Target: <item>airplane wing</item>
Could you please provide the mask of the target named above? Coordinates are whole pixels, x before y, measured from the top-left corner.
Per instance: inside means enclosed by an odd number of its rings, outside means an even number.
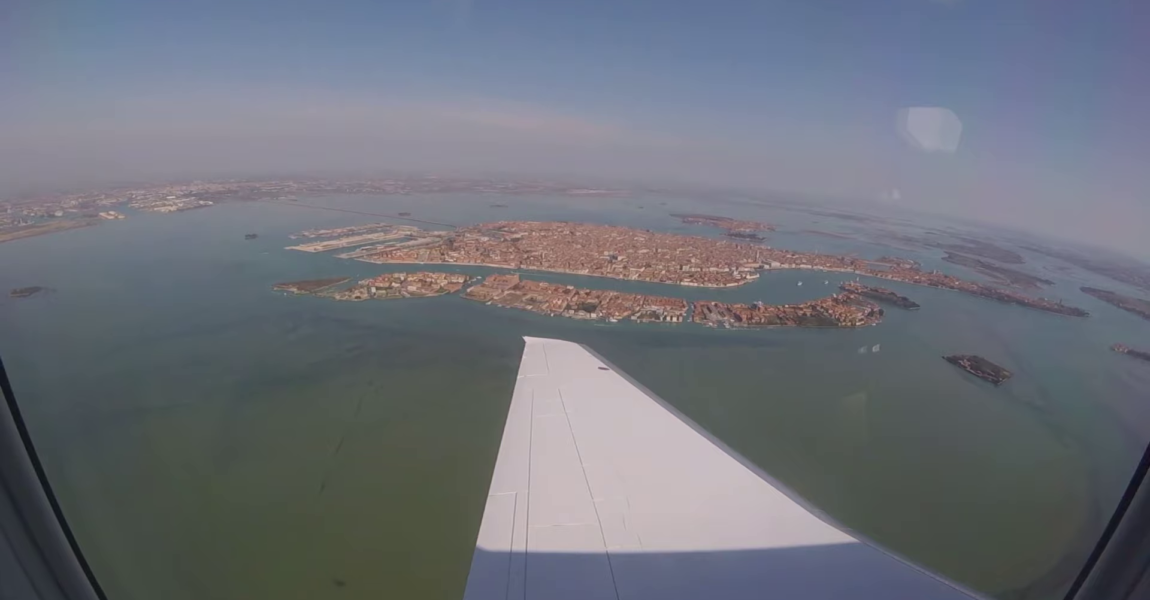
[[[528,600],[743,599],[828,600],[832,599],[917,600],[969,599],[972,594],[906,563],[824,521],[757,468],[587,348],[571,342],[527,337],[464,596],[466,600]]]

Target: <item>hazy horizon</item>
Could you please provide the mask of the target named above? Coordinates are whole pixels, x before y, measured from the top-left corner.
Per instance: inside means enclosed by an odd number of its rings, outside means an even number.
[[[832,197],[969,219],[1150,257],[1150,176],[1144,168],[1150,83],[1140,77],[1136,57],[1150,48],[1118,3],[1022,2],[1007,6],[975,1],[896,0],[864,6],[851,2],[583,2],[542,6],[521,0],[319,4],[305,1],[209,2],[186,6],[119,0],[94,6],[62,0],[48,3],[18,1],[0,28],[0,78],[13,82],[0,90],[0,195],[35,187],[255,173],[417,171],[538,175],[722,187]],[[906,109],[934,106],[954,114],[962,129],[934,119],[918,120],[918,136],[907,136]]]

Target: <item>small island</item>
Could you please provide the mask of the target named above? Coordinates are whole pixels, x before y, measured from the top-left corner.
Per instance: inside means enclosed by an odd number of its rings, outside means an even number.
[[[982,357],[975,355],[952,355],[942,357],[950,363],[963,369],[973,375],[998,386],[1012,377],[1013,373],[1006,369]]]
[[[1130,348],[1123,344],[1117,343],[1111,346],[1111,350],[1118,353],[1127,355],[1146,361],[1150,361],[1150,352]]]
[[[740,220],[727,217],[702,214],[690,214],[674,213],[670,215],[679,219],[682,223],[686,224],[710,226],[726,230],[725,236],[733,238],[746,240],[761,241],[765,239],[757,232],[764,231],[772,231],[776,228],[770,224],[753,221]]]
[[[1053,285],[1054,282],[1019,270],[997,265],[988,261],[959,254],[951,251],[947,251],[943,261],[968,268],[998,281],[1004,284],[1032,290],[1036,290],[1045,285]]]
[[[254,233],[246,233],[244,237],[245,240],[253,240],[258,238],[258,234]]]
[[[400,212],[399,211],[398,216],[402,217],[406,217],[411,216],[412,213],[408,212]]]
[[[1090,287],[1081,287],[1080,290],[1087,294],[1121,309],[1132,313],[1150,321],[1150,301],[1121,294],[1116,292]]]
[[[892,267],[903,270],[917,271],[921,269],[921,263],[918,261],[901,257],[883,256],[878,259],[870,260],[871,263]]]
[[[881,302],[889,304],[908,310],[916,310],[920,308],[920,305],[906,297],[898,294],[891,290],[885,288],[873,286],[869,286],[856,282],[847,282],[840,285],[841,290],[852,293]]]
[[[310,294],[314,294],[349,281],[351,277],[334,277],[329,278],[279,283],[273,286],[274,290],[306,295]]]
[[[1017,252],[997,246],[991,243],[971,238],[959,237],[964,243],[931,243],[927,245],[955,253],[976,256],[1007,264],[1024,264],[1024,258]]]
[[[42,286],[28,286],[30,287],[15,288],[10,291],[10,297],[19,298],[27,298],[42,292],[45,292],[49,289]]]

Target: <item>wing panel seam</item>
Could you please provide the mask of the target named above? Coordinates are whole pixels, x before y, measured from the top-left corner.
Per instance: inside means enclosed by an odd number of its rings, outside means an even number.
[[[584,464],[581,455],[578,442],[573,430],[567,411],[565,400],[563,396],[562,389],[557,386],[557,390],[563,410],[564,416],[567,419],[568,429],[575,447],[581,470],[588,493],[588,497],[591,501],[596,517],[599,530],[611,577],[616,600],[619,600],[619,593],[610,552],[606,541],[601,519],[598,508],[598,503],[595,502]]]
[[[512,572],[512,567],[514,563],[515,545],[515,530],[517,518],[516,518],[518,498],[518,494],[514,494],[513,501],[512,522],[511,533],[508,556],[507,575],[505,582],[505,590],[504,599],[510,600],[510,587]]]
[[[528,422],[529,428],[527,477],[527,483],[525,516],[526,526],[524,548],[523,585],[523,600],[527,600],[528,566],[528,562],[530,554],[530,539],[531,523],[530,519],[531,497],[531,473],[533,449],[534,414],[535,398],[535,390],[531,387],[531,398],[530,417]]]

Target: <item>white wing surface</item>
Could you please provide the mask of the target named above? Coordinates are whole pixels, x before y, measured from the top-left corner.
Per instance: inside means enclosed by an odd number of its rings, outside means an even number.
[[[817,517],[763,473],[582,345],[553,339],[527,339],[465,591],[465,600],[783,599],[788,600],[829,599],[919,600],[968,599],[971,595],[858,539]]]

